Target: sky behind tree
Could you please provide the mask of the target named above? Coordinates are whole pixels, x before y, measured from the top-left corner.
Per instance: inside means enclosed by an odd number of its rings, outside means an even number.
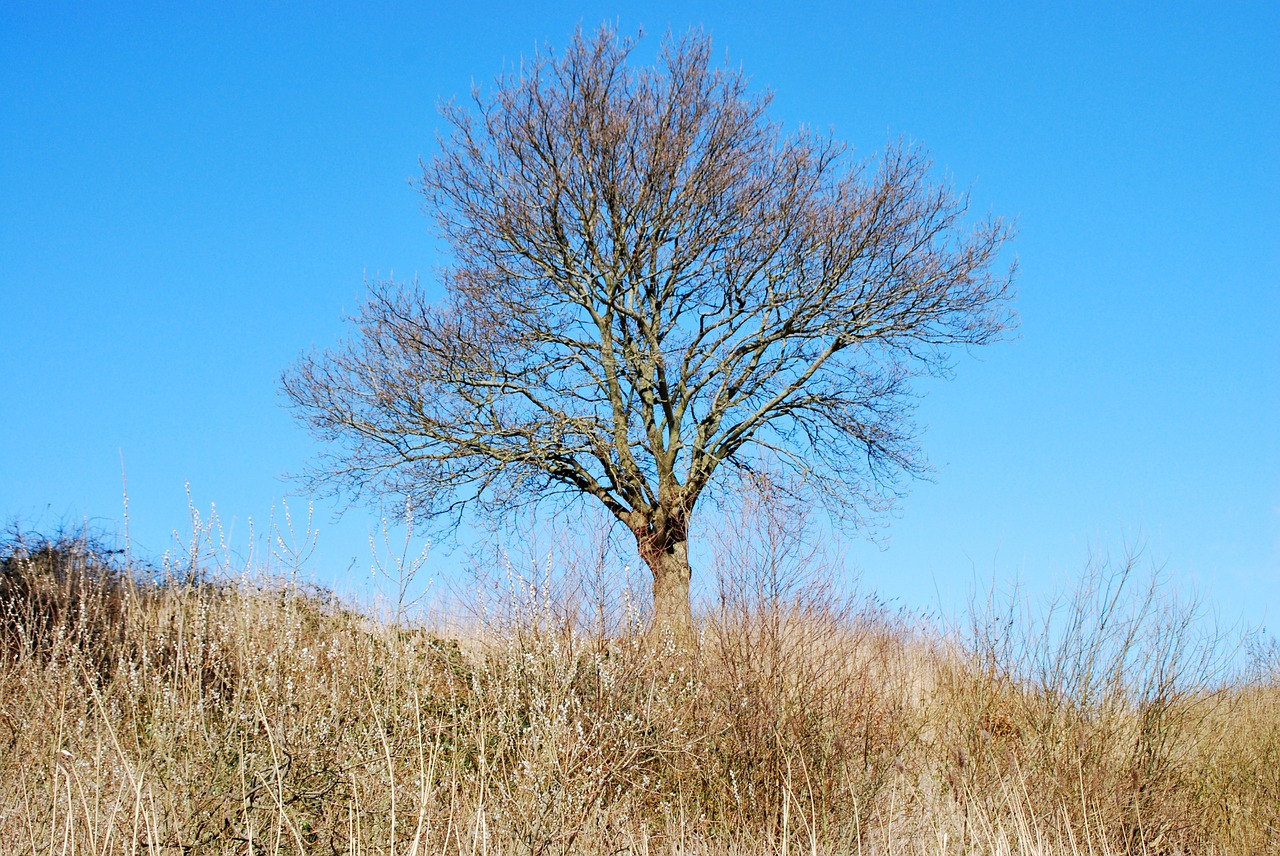
[[[1280,194],[1280,8],[1273,4],[1164,4],[1146,9],[1101,3],[1035,10],[1032,4],[882,4],[632,3],[388,4],[375,11],[332,4],[76,4],[9,0],[0,19],[0,277],[5,322],[0,344],[0,517],[38,531],[85,521],[111,531],[122,529],[121,456],[128,474],[131,537],[140,552],[158,555],[188,526],[186,484],[202,513],[212,503],[241,534],[289,495],[296,512],[306,501],[282,474],[299,471],[316,449],[280,399],[277,377],[304,349],[336,344],[369,276],[420,277],[430,288],[442,256],[411,183],[441,128],[436,101],[465,94],[544,45],[562,46],[577,24],[646,32],[637,59],[651,58],[662,32],[702,26],[759,87],[773,90],[776,119],[830,129],[865,155],[904,135],[932,151],[938,173],[971,190],[973,210],[1016,217],[1020,325],[1015,340],[957,357],[955,379],[921,384],[921,443],[937,472],[914,485],[876,544],[845,540],[864,585],[911,607],[956,603],[974,583],[1022,581],[1031,592],[1047,591],[1080,569],[1089,550],[1115,553],[1134,543],[1230,619],[1273,622],[1280,607]],[[376,514],[358,506],[331,524],[332,502],[316,503],[321,536],[311,570],[340,589],[367,572]],[[437,554],[429,572],[447,576],[461,559]]]

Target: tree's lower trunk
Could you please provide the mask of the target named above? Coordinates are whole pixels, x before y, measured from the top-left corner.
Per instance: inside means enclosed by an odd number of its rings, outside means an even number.
[[[670,638],[681,648],[693,647],[694,639],[690,594],[691,567],[689,563],[687,538],[643,545],[640,554],[653,573],[653,621],[651,632],[655,641]]]

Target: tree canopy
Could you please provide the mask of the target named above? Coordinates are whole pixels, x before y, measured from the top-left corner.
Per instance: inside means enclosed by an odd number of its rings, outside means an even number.
[[[446,102],[438,154],[422,163],[420,190],[451,255],[439,274],[444,299],[434,300],[419,282],[374,281],[345,346],[304,356],[283,377],[283,390],[297,413],[329,446],[313,475],[339,488],[404,494],[451,524],[474,502],[504,511],[566,494],[598,502],[634,534],[640,555],[654,574],[655,624],[684,635],[690,626],[688,539],[695,504],[767,456],[835,514],[851,521],[896,493],[900,478],[923,468],[911,417],[911,379],[946,371],[953,346],[988,344],[1010,326],[1013,270],[996,271],[997,254],[1012,232],[1005,220],[968,218],[968,198],[932,176],[931,160],[920,147],[902,141],[869,158],[854,158],[846,144],[806,128],[789,132],[769,116],[770,95],[752,90],[742,71],[713,61],[711,39],[700,32],[664,39],[653,66],[632,62],[636,42],[607,28],[575,35],[563,52],[542,51],[461,102]]]

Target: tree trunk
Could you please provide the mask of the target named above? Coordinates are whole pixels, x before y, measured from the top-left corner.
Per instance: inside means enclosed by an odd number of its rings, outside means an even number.
[[[689,563],[687,535],[682,532],[668,537],[638,537],[641,555],[653,574],[653,620],[650,630],[653,641],[663,641],[669,636],[679,648],[692,648],[694,640],[690,595],[691,567]]]

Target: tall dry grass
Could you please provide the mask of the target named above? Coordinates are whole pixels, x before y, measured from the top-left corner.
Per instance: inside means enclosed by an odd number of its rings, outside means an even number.
[[[606,606],[571,594],[603,590],[589,569],[511,568],[477,622],[445,634],[362,614],[284,574],[148,573],[85,539],[9,539],[0,557],[0,849],[14,854],[257,853],[806,853],[965,854],[1267,853],[1280,847],[1280,676],[1274,652],[1259,651],[1252,674],[1228,672],[1221,642],[1192,611],[1144,583],[1135,562],[1097,563],[1051,615],[1022,610],[1016,599],[979,610],[964,632],[942,630],[840,589],[789,518],[747,508],[757,522],[716,547],[720,583],[703,612],[696,652],[645,638],[643,611],[624,597]]]

